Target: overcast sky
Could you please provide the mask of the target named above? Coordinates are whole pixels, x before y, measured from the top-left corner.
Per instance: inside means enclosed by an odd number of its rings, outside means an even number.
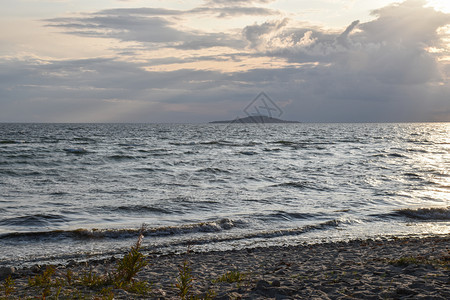
[[[399,2],[386,0],[234,0],[175,1],[169,0],[3,0],[0,15],[0,122],[205,122],[246,116],[245,109],[260,92],[265,92],[281,110],[281,118],[307,122],[450,121],[450,0],[408,0]]]

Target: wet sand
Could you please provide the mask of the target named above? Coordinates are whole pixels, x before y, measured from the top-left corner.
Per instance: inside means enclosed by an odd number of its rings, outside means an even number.
[[[149,265],[137,275],[137,280],[151,283],[151,291],[145,295],[140,295],[115,288],[108,290],[110,296],[114,295],[114,299],[180,299],[175,285],[179,266],[188,261],[192,270],[192,286],[188,293],[201,299],[207,296],[216,299],[450,299],[450,235],[433,237],[368,240],[296,246],[247,249],[236,251],[197,253],[190,253],[182,255],[148,256]],[[67,262],[69,264],[56,266],[56,272],[53,278],[63,278],[69,268],[74,274],[74,278],[90,271],[101,276],[114,270],[119,258],[82,263]],[[29,296],[35,299],[43,290],[38,287],[29,287],[27,279],[43,272],[46,266],[35,266],[31,268],[13,270],[12,277],[15,281],[15,289],[12,293],[12,299]],[[101,299],[107,295],[105,287],[90,287],[80,286],[62,287],[58,299],[69,298],[73,295],[81,295],[87,299]],[[226,282],[224,275],[231,271],[238,278],[238,282]],[[57,287],[52,287],[50,299],[55,297]],[[1,287],[0,298],[4,295],[4,288]],[[0,275],[4,277],[7,271],[3,270]]]

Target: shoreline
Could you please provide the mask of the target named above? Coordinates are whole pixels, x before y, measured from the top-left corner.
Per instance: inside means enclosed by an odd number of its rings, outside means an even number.
[[[191,252],[187,254],[150,255],[147,257],[149,264],[135,276],[136,282],[150,283],[151,289],[143,295],[115,287],[80,284],[63,284],[69,269],[73,274],[73,278],[81,278],[89,273],[102,278],[113,272],[121,258],[111,258],[78,263],[71,261],[64,265],[55,265],[55,273],[52,277],[56,284],[57,278],[62,285],[58,298],[65,299],[75,292],[88,299],[105,296],[106,291],[116,299],[181,299],[177,294],[176,281],[180,275],[179,268],[184,262],[188,262],[193,280],[189,295],[201,298],[209,297],[215,299],[312,299],[450,299],[450,235],[440,235],[432,237],[354,240],[346,242],[339,242],[292,246],[285,246],[211,252]],[[22,298],[39,296],[42,291],[42,286],[29,286],[29,279],[42,275],[47,266],[36,266],[10,271],[14,284],[13,296]],[[0,271],[0,278],[2,285],[7,275],[7,267]],[[51,296],[56,294],[57,285],[50,287]],[[0,298],[5,292],[1,287]]]

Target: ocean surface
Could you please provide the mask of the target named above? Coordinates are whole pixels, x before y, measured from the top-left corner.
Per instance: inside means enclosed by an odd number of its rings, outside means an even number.
[[[144,250],[151,253],[185,252],[189,246],[194,251],[218,250],[367,238],[450,234],[450,123],[374,124],[306,124],[0,124],[0,265],[22,265],[84,259],[121,254],[136,241],[140,227],[145,226]]]

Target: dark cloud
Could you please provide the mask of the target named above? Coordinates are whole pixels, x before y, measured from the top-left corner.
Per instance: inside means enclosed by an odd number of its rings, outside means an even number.
[[[160,8],[147,8],[127,8],[109,9],[103,10],[93,14],[96,15],[111,15],[116,16],[120,15],[133,16],[169,16],[180,15],[184,13],[183,11]]]
[[[157,43],[165,43],[176,42],[190,39],[193,35],[173,28],[174,24],[161,17],[153,17],[131,16],[124,13],[117,15],[112,15],[108,14],[91,16],[83,18],[75,18],[53,19],[47,20],[50,26],[63,28],[76,35],[118,39],[124,41],[133,41]]]
[[[248,15],[258,15],[265,16],[278,14],[279,12],[269,9],[258,7],[248,7],[234,6],[232,7],[200,7],[185,11],[156,8],[138,8],[116,9],[104,10],[94,13],[72,18],[56,18],[44,20],[48,26],[63,29],[67,33],[82,36],[106,38],[114,38],[123,41],[134,41],[142,43],[161,43],[163,47],[173,47],[181,49],[197,49],[221,46],[240,47],[244,46],[241,39],[237,40],[235,36],[224,33],[215,33],[201,32],[197,30],[183,30],[177,29],[177,25],[178,19],[172,20],[168,17],[176,17],[196,15],[205,15],[220,18]]]
[[[133,16],[180,16],[203,15],[215,16],[220,18],[246,15],[253,16],[266,16],[279,14],[279,12],[269,8],[249,6],[235,5],[230,5],[228,2],[226,6],[220,6],[208,5],[184,11],[180,10],[173,10],[161,8],[125,8],[103,10],[94,14],[96,15],[111,15],[116,16],[120,15]],[[249,2],[245,2],[246,5],[250,4]],[[241,4],[240,2],[235,4]]]
[[[62,18],[47,20],[50,25],[80,35],[140,42],[140,47],[120,50],[129,57],[147,49],[168,48],[181,53],[163,58],[141,59],[141,63],[127,61],[122,57],[79,60],[42,60],[32,59],[0,60],[0,121],[39,121],[54,120],[56,114],[69,121],[197,122],[231,118],[242,114],[242,109],[261,91],[268,93],[284,110],[283,118],[315,122],[348,121],[450,121],[449,82],[450,64],[441,58],[450,54],[449,44],[438,29],[450,23],[450,15],[425,7],[425,1],[408,0],[373,12],[374,20],[363,23],[355,21],[339,32],[306,25],[272,15],[270,20],[242,28],[240,33],[217,33],[177,28],[176,18],[184,17],[187,12],[161,9],[123,9],[107,10],[74,18]],[[183,69],[167,72],[150,70],[165,65],[199,62],[214,64],[229,62],[245,64],[251,59],[262,60],[261,67],[235,72]],[[271,1],[227,1],[232,7],[225,6],[225,1],[207,1],[214,6],[195,8],[198,14],[209,11],[219,18],[221,11],[246,8],[255,9],[250,5],[267,3]],[[213,54],[202,50],[217,46],[228,47],[223,53]],[[264,61],[274,65],[264,69]],[[434,47],[439,51],[430,52],[428,47]],[[190,50],[189,56],[182,50]]]
[[[276,15],[280,14],[278,11],[266,8],[256,7],[232,6],[234,7],[201,7],[192,10],[188,12],[194,14],[198,13],[202,14],[215,15],[216,17],[223,18],[241,16],[265,16]]]

